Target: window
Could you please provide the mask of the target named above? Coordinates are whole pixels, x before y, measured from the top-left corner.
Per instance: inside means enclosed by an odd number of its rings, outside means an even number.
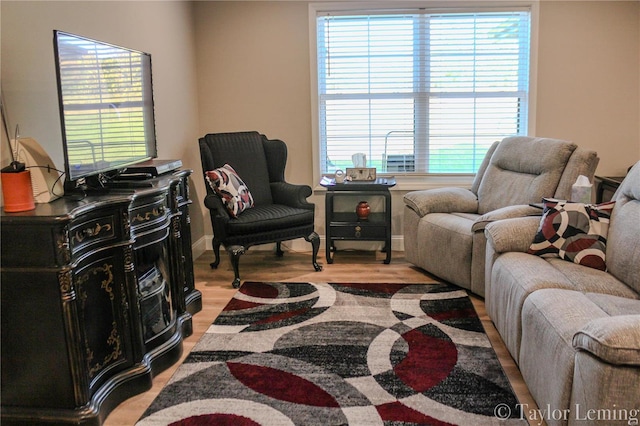
[[[376,167],[379,173],[404,174],[470,174],[476,172],[489,146],[508,135],[527,135],[529,92],[530,11],[519,9],[510,11],[432,12],[425,10],[394,12],[379,11],[370,13],[319,12],[316,17],[318,80],[318,125],[321,174],[352,166],[352,153],[366,153],[368,167]]]

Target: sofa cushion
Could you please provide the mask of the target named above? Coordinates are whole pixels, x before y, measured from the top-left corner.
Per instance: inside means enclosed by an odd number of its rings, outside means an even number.
[[[560,199],[571,199],[572,191],[572,186],[580,175],[589,177],[593,177],[598,164],[599,164],[599,158],[596,151],[594,151],[578,147],[573,153],[570,158],[553,197]]]
[[[571,202],[549,198],[543,199],[544,209],[538,230],[527,253],[544,256],[556,256],[569,261],[600,270],[606,270],[605,254],[610,214],[616,202],[612,202],[595,205]]]
[[[495,260],[491,273],[490,300],[486,300],[487,313],[495,325],[505,345],[515,360],[519,359],[522,328],[521,317],[523,305],[528,296],[539,289],[561,287],[571,289],[573,285],[570,280],[543,258],[517,252],[509,252],[501,255]]]
[[[507,206],[541,201],[543,197],[551,197],[555,193],[560,179],[565,169],[567,162],[578,145],[557,139],[521,137],[509,137],[502,140],[491,157],[490,163],[478,188],[478,195],[479,203],[478,212],[481,214]]]
[[[579,406],[580,410],[620,407],[627,409],[636,407],[639,397],[637,382],[627,380],[629,376],[637,379],[639,373],[629,374],[639,365],[640,359],[640,301],[602,294],[584,293],[578,291],[554,289],[545,289],[532,293],[524,303],[522,315],[523,331],[519,362],[520,370],[529,390],[540,407],[550,406],[559,411],[568,408],[576,409],[577,403],[586,402]],[[593,395],[613,394],[604,398],[594,398]],[[567,423],[559,421],[549,421],[550,425]],[[610,421],[596,424],[612,424]],[[603,403],[611,400],[611,405]]]
[[[236,217],[245,210],[254,206],[254,201],[251,193],[245,183],[236,172],[229,164],[225,164],[224,166],[216,169],[205,172],[205,176],[210,186],[221,198],[226,208],[233,217]]]
[[[545,261],[565,277],[572,283],[571,287],[562,287],[575,290],[592,293],[612,295],[632,299],[638,299],[640,295],[623,282],[608,272],[591,268],[587,268],[581,265],[563,260],[558,258],[546,258]]]
[[[570,401],[575,361],[575,351],[572,345],[573,336],[588,323],[598,318],[606,318],[607,314],[600,309],[580,292],[571,290],[546,289],[535,292],[528,297],[523,306],[522,317],[522,340],[519,359],[520,370],[529,390],[540,407],[550,406],[558,410],[570,406]],[[552,421],[548,424],[563,424]]]
[[[490,300],[486,300],[487,312],[492,320],[514,359],[518,359],[520,350],[521,336],[521,323],[513,319],[521,318],[523,304],[531,294],[540,290],[553,288],[571,290],[588,293],[608,294],[631,299],[638,299],[639,295],[624,283],[608,273],[600,270],[589,268],[557,258],[546,258],[518,252],[508,252],[499,256],[495,261],[491,271]]]
[[[237,235],[257,234],[259,233],[272,234],[276,231],[281,230],[288,230],[312,224],[314,211],[307,209],[303,209],[277,204],[272,204],[265,206],[257,206],[247,210],[234,221],[230,221],[227,225],[230,233]]]

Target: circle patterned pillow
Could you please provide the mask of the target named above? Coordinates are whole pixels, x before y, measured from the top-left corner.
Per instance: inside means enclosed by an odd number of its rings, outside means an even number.
[[[611,202],[594,205],[590,204],[578,203],[550,198],[543,198],[544,209],[539,228],[527,253],[547,257],[556,257],[589,267],[605,271],[606,269],[605,257],[607,237],[610,216],[616,202]]]
[[[212,189],[220,196],[224,204],[231,216],[236,217],[245,210],[254,206],[254,200],[247,186],[230,164],[225,164],[224,166],[211,171],[206,171],[205,174],[207,180]]]

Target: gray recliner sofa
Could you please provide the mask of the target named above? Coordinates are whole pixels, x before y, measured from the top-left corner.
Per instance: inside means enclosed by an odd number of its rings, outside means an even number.
[[[599,159],[596,152],[580,148],[574,143],[555,139],[526,137],[508,137],[499,142],[495,142],[487,153],[470,189],[460,188],[440,188],[408,192],[404,197],[404,236],[405,256],[408,261],[440,278],[467,289],[481,296],[485,294],[485,255],[486,239],[483,231],[487,224],[500,219],[540,214],[540,210],[530,206],[529,203],[539,203],[544,196],[565,199],[571,198],[571,188],[580,174],[592,181]]]
[[[540,217],[512,218],[487,225],[486,290],[485,300],[487,312],[516,362],[533,397],[541,408],[555,410],[557,417],[545,419],[549,425],[582,424],[614,425],[639,424],[640,414],[640,161],[628,174],[614,196],[615,204],[611,211],[605,252],[606,272],[557,258],[547,258],[527,253],[540,224]]]

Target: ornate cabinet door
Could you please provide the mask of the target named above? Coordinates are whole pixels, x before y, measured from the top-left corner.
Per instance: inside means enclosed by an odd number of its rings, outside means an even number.
[[[71,280],[76,293],[77,323],[80,333],[77,340],[84,343],[79,347],[78,361],[82,364],[78,366],[83,373],[82,381],[87,381],[89,395],[93,393],[109,377],[132,366],[134,362],[134,355],[130,325],[132,321],[130,314],[135,303],[130,298],[126,288],[127,272],[125,268],[125,250],[131,249],[116,246],[94,253],[83,261],[74,271]]]

